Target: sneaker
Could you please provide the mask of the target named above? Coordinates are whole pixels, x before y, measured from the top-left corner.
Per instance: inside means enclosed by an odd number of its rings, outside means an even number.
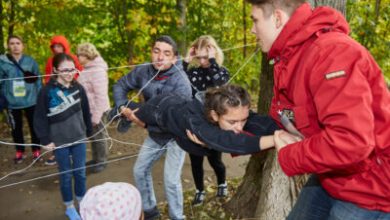
[[[202,191],[196,190],[196,194],[195,194],[193,202],[192,200],[192,205],[194,206],[198,206],[202,204],[204,200],[205,196],[205,191]]]
[[[92,160],[90,160],[86,162],[86,166],[90,166],[96,164],[96,161]]]
[[[24,152],[18,151],[17,150],[14,160],[15,164],[19,164],[23,162],[23,161],[26,157],[26,155],[24,155]]]
[[[106,112],[106,120],[107,122],[105,124],[109,122],[117,115],[118,115],[118,109],[115,107],[111,109]],[[120,118],[118,117],[117,117],[113,120],[116,121]]]
[[[131,124],[132,122],[127,120],[126,118],[122,117],[121,116],[117,126],[117,131],[121,133],[124,133],[128,131],[131,126]]]
[[[102,171],[106,168],[106,164],[103,164],[95,166],[92,170],[93,173],[98,173]]]
[[[145,210],[144,213],[144,220],[155,220],[160,219],[161,216],[159,211],[157,207],[155,207],[149,210]]]
[[[45,165],[51,166],[56,165],[56,160],[54,155],[52,156],[48,159],[45,161]]]
[[[41,154],[40,150],[37,150],[33,151],[32,155],[33,153],[33,160],[35,160],[39,158],[40,158]]]
[[[217,193],[217,197],[226,197],[228,193],[227,187],[227,183],[222,184],[218,185]]]
[[[81,218],[77,211],[75,207],[70,207],[72,208],[67,208],[65,212],[65,213],[70,220],[81,220]]]

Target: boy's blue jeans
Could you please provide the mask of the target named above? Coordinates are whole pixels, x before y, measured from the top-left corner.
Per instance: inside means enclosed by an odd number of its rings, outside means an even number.
[[[72,180],[72,175],[74,178],[74,188],[76,197],[80,199],[83,197],[86,192],[86,173],[85,169],[86,155],[86,146],[87,145],[84,143],[73,145],[72,146],[54,150],[54,152],[58,166],[59,171],[64,173],[60,174],[60,188],[64,204],[73,201]],[[65,172],[73,169],[78,169],[69,172]]]
[[[185,157],[185,152],[177,145],[176,141],[172,140],[170,141],[164,146],[159,145],[148,136],[145,140],[142,146],[133,169],[136,185],[141,194],[144,211],[148,212],[155,209],[157,205],[153,187],[152,168],[156,161],[161,158],[166,151],[166,155],[164,167],[164,182],[165,194],[168,204],[170,218],[174,220],[180,219],[184,219],[183,210],[183,199],[181,179],[181,172]],[[166,149],[162,148],[166,147]]]
[[[315,175],[312,175],[302,190],[295,205],[286,220],[390,220],[390,213],[388,213],[361,208],[354,204],[332,198],[321,186],[318,179]]]

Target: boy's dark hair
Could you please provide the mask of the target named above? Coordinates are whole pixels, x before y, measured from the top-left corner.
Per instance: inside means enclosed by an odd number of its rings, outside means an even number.
[[[57,70],[59,66],[62,62],[66,61],[70,61],[74,63],[74,62],[73,58],[69,55],[65,53],[59,53],[54,56],[52,61],[53,69],[56,68]],[[58,75],[57,74],[53,74],[52,73],[51,78],[56,79]]]
[[[245,89],[240,86],[231,84],[227,84],[220,87],[211,88],[206,91],[205,97],[205,101],[204,106],[207,119],[211,122],[213,122],[210,112],[213,110],[219,115],[223,115],[227,113],[227,107],[233,107],[246,106],[250,107],[251,101],[249,93]]]
[[[163,35],[159,37],[154,41],[153,47],[156,43],[157,42],[163,42],[168,44],[172,46],[172,49],[175,56],[179,55],[178,54],[178,49],[177,44],[170,36],[166,35]]]
[[[21,37],[17,35],[9,35],[7,39],[7,44],[9,44],[10,40],[13,39],[17,39],[21,41],[23,44],[23,40],[22,37]]]
[[[306,0],[245,0],[249,3],[256,6],[260,7],[264,10],[264,14],[266,18],[267,17],[271,14],[271,9],[270,11],[268,6],[272,6],[274,8],[281,8],[285,10],[290,15],[294,12],[296,8],[297,8],[302,4],[308,1]]]

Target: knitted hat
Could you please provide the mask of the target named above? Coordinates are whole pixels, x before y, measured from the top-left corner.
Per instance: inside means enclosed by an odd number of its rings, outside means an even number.
[[[142,209],[141,208],[141,197],[139,192],[133,185],[126,183],[118,183],[108,182],[91,188],[90,188],[82,200],[80,206],[80,213],[83,220],[137,220],[140,218]]]

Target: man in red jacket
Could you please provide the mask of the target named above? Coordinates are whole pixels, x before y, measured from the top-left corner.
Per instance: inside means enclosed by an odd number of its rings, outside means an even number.
[[[327,7],[320,7],[313,10],[304,0],[248,0],[252,5],[251,17],[254,23],[252,31],[256,36],[263,51],[267,53],[269,60],[274,66],[274,96],[271,104],[270,115],[281,124],[285,124],[281,117],[288,118],[295,126],[304,140],[291,144],[285,144],[275,132],[275,140],[279,163],[286,175],[291,176],[309,173],[314,174],[302,191],[299,198],[288,219],[390,219],[390,95],[379,67],[366,49],[348,36],[349,27],[343,16],[335,10]]]

